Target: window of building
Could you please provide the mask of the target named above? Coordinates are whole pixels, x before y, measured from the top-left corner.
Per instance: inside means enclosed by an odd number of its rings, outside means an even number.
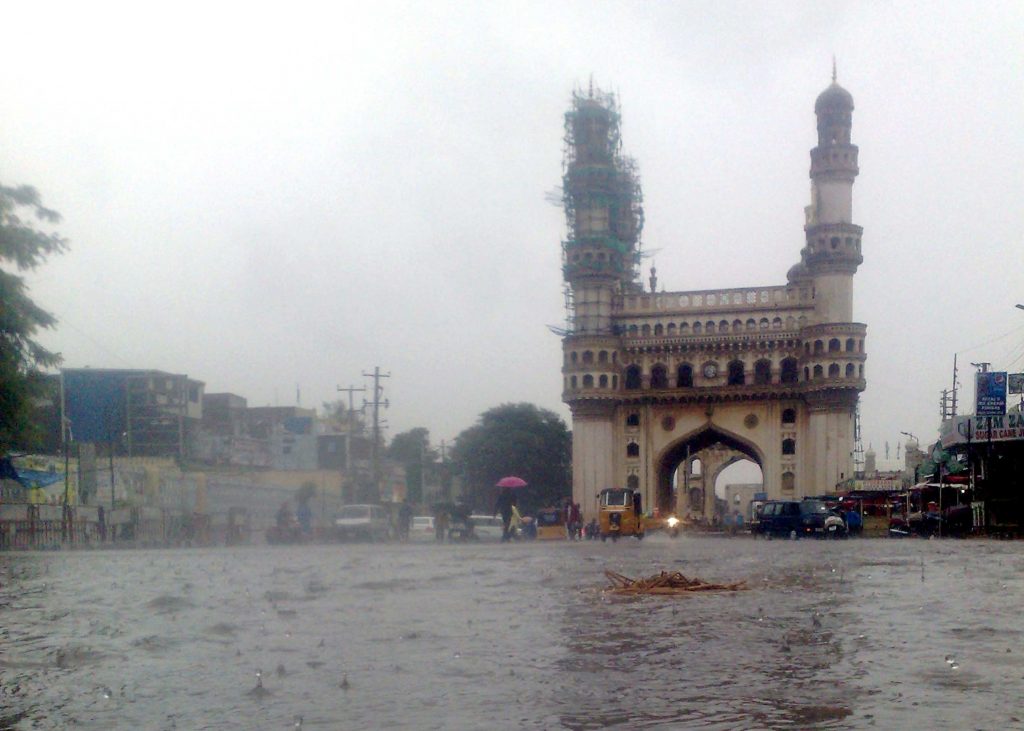
[[[849,378],[854,377],[855,373],[855,367],[853,363],[848,363],[845,368],[845,376]]]
[[[608,388],[608,377],[605,373],[599,376],[599,388]]]
[[[789,408],[783,410],[781,420],[783,425],[791,424],[795,424],[796,420],[796,413],[795,409]]]
[[[795,455],[795,440],[791,438],[787,438],[782,441],[782,455]]]
[[[848,338],[845,344],[845,348],[846,352],[854,352],[855,348],[855,342],[853,338]]]
[[[831,353],[840,352],[840,341],[836,338],[829,339],[828,350]]]
[[[629,413],[626,418],[626,427],[638,427],[640,424],[640,415],[637,413]]]
[[[689,363],[680,364],[677,370],[677,388],[689,388],[693,386],[693,368]]]
[[[780,381],[785,384],[792,384],[798,382],[798,361],[794,358],[785,358],[781,364]]]
[[[781,488],[783,492],[793,492],[795,488],[795,477],[794,473],[790,471],[785,471],[781,477]]]
[[[816,340],[814,343],[814,354],[820,354],[824,352],[824,342],[821,340]]]
[[[653,367],[651,373],[651,388],[661,389],[664,388],[668,388],[668,382],[667,369],[664,365],[658,364]]]
[[[830,378],[835,378],[840,376],[841,371],[840,366],[836,363],[830,364],[828,374]]]
[[[732,322],[732,329],[734,333],[741,332],[743,328],[743,324],[741,320],[737,319]]]
[[[731,361],[728,366],[728,377],[727,381],[728,385],[743,385],[745,381],[744,364],[740,361]]]
[[[571,387],[572,389],[576,389],[578,384],[577,377],[578,376],[573,375],[570,380]]]
[[[627,443],[626,454],[627,458],[638,458],[640,455],[640,448],[638,443],[634,442]]]
[[[771,383],[771,363],[767,360],[763,359],[755,362],[755,384],[764,385]]]
[[[641,371],[640,366],[633,364],[626,369],[624,387],[628,390],[640,389],[642,384]]]
[[[639,477],[634,474],[627,477],[627,488],[634,490],[639,489]]]
[[[814,379],[818,379],[822,378],[824,374],[823,368],[820,364],[814,366],[813,373]]]
[[[585,364],[589,364],[593,363],[594,357],[592,351],[584,351],[582,357],[582,362]]]
[[[592,388],[594,385],[594,380],[593,375],[589,374],[583,375],[583,388]]]
[[[664,331],[663,325],[659,323],[654,326],[654,335],[659,336],[663,335]]]

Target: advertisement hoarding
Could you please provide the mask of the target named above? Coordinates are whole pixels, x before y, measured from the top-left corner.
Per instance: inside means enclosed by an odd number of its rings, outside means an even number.
[[[975,415],[981,417],[1003,416],[1006,414],[1007,376],[1006,372],[989,371],[976,374],[976,404]]]

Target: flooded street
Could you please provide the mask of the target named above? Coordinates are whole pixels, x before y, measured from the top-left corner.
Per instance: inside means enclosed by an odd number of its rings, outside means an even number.
[[[829,543],[654,536],[640,543],[331,546],[148,551],[4,554],[0,564],[0,729],[292,729],[301,715],[303,728],[344,729],[859,728],[1023,728],[1024,664],[1024,544],[981,541],[858,540]],[[668,569],[714,581],[748,580],[750,591],[675,597],[612,598],[602,594],[605,567],[634,577]]]

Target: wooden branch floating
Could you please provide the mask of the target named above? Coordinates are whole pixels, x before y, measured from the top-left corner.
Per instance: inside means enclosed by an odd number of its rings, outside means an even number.
[[[605,570],[604,572],[611,585],[605,591],[619,595],[637,595],[641,594],[662,595],[677,595],[690,592],[713,591],[736,591],[748,588],[745,581],[730,583],[710,583],[697,578],[689,578],[678,572],[662,572],[646,578],[633,579],[613,571]]]

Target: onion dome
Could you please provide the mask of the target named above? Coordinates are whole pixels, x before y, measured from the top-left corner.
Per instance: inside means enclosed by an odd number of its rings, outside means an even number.
[[[787,273],[787,278],[788,282],[793,283],[799,281],[806,280],[811,278],[811,274],[805,263],[801,260],[790,268]]]
[[[852,111],[854,108],[854,103],[852,95],[834,80],[831,85],[818,96],[815,103],[815,113],[820,114],[827,111]]]

